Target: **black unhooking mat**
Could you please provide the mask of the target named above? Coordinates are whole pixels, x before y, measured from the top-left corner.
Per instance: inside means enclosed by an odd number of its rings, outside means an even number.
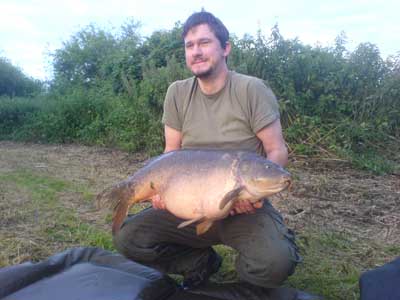
[[[175,292],[176,288],[172,279],[155,270],[128,260],[122,256],[99,248],[74,248],[52,256],[44,261],[36,263],[25,263],[0,269],[0,299],[15,300],[23,299],[38,300],[52,300],[56,299],[63,300],[83,299],[112,300],[131,300],[135,299],[151,300],[166,299]]]
[[[209,300],[216,300],[212,297],[200,296],[177,290],[176,283],[169,277],[153,269],[131,261],[118,254],[96,248],[74,248],[52,256],[46,260],[36,263],[29,262],[0,269],[0,299],[7,300],[92,300],[170,300],[177,299],[198,300],[202,299]]]
[[[246,300],[253,299],[274,300],[321,299],[305,293],[301,296],[296,290],[288,288],[276,289],[270,293],[265,294],[263,289],[252,286],[247,288],[236,284],[211,284],[204,287],[186,291],[177,288],[177,284],[172,278],[153,269],[127,259],[120,255],[98,248],[85,248],[74,248],[54,255],[43,261],[35,263],[28,262],[0,269],[0,299],[7,300],[131,300]]]
[[[360,292],[361,300],[400,300],[400,256],[397,259],[382,266],[372,270],[370,270],[362,274],[359,281],[360,287]]]

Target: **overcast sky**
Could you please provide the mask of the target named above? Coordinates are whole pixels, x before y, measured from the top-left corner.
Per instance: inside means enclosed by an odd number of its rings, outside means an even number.
[[[156,29],[171,29],[177,21],[184,22],[189,15],[203,7],[221,19],[232,33],[241,38],[245,32],[255,36],[258,29],[268,36],[271,28],[277,23],[283,36],[287,38],[297,37],[304,43],[312,45],[318,43],[324,45],[332,45],[336,36],[343,30],[349,39],[348,49],[353,50],[355,46],[362,42],[371,42],[378,46],[384,59],[400,51],[400,1],[396,0],[324,0],[295,1],[283,0],[276,1],[262,0],[223,1],[213,0],[148,0],[144,1],[134,0],[70,0],[66,1],[46,0],[0,0],[0,56],[9,58],[12,63],[20,67],[27,75],[40,79],[51,79],[51,71],[48,53],[58,48],[75,33],[91,23],[95,23],[104,28],[118,27],[132,17],[142,24],[140,32],[145,36],[149,36]]]

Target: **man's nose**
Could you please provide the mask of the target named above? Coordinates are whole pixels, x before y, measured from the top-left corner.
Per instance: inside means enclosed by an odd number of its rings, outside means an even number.
[[[193,55],[196,56],[201,55],[202,53],[201,47],[198,45],[194,45],[193,48]]]

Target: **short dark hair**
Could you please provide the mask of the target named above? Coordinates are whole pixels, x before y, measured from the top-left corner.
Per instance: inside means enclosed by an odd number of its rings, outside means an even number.
[[[183,26],[182,39],[184,39],[190,30],[194,27],[203,24],[207,24],[211,30],[215,35],[219,41],[224,50],[229,39],[229,33],[227,29],[223,23],[217,18],[212,14],[203,10],[202,11],[194,13],[187,19]]]

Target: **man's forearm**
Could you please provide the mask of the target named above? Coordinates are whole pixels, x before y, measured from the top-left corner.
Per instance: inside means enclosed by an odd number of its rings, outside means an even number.
[[[272,150],[268,152],[267,153],[267,158],[273,162],[278,164],[283,167],[284,167],[287,165],[288,161],[288,152],[286,147],[282,149],[280,149]]]

